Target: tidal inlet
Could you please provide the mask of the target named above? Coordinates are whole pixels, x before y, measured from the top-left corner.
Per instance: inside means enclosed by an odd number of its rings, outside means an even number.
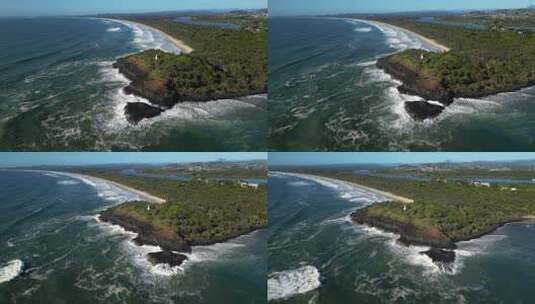
[[[53,17],[18,17],[0,18],[0,29],[3,38],[0,45],[0,149],[14,151],[144,151],[265,151],[267,128],[267,87],[266,82],[267,42],[266,9],[233,10],[229,9],[212,9],[210,5],[187,11],[178,4],[162,13],[161,4],[145,2],[142,6],[145,13],[126,7],[111,8],[104,4],[98,9],[106,14],[90,14],[94,9],[76,8],[83,5],[74,3],[58,8]],[[37,15],[50,15],[44,7]],[[51,7],[57,6],[57,1],[52,1]],[[76,10],[77,16],[69,10]]]
[[[531,303],[535,269],[534,217],[535,213],[535,154],[519,156],[514,153],[418,153],[336,153],[269,153],[268,303],[506,303]]]
[[[266,303],[267,230],[267,191],[266,154],[202,153],[127,154],[119,153],[47,153],[37,157],[13,153],[1,153],[0,184],[0,303]]]
[[[533,52],[535,44],[535,12],[532,6],[527,8],[512,8],[525,5],[513,3],[497,9],[481,1],[471,1],[470,8],[457,6],[453,1],[444,0],[418,4],[394,5],[388,1],[347,3],[342,10],[334,1],[326,10],[301,1],[303,9],[297,13],[281,1],[273,1],[269,23],[270,30],[269,61],[270,115],[270,149],[280,151],[528,151],[533,150],[535,129],[530,122],[535,112],[535,81]]]

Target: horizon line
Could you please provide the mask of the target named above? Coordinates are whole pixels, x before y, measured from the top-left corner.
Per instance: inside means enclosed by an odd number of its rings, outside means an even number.
[[[206,8],[192,9],[161,10],[152,11],[152,10],[143,11],[121,12],[109,12],[87,13],[75,13],[59,14],[37,15],[28,14],[26,15],[23,14],[19,15],[0,15],[0,19],[5,18],[34,18],[53,17],[57,18],[66,17],[92,17],[100,15],[131,15],[152,14],[167,13],[190,12],[219,12],[244,11],[251,11],[269,9],[266,7],[260,7],[256,8],[252,7],[250,8],[218,8],[210,9]]]

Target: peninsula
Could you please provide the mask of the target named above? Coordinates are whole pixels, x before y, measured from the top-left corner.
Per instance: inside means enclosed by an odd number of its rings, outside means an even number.
[[[134,239],[135,244],[159,246],[163,251],[149,254],[147,259],[154,264],[166,263],[172,266],[178,266],[187,258],[183,253],[189,253],[193,245],[208,245],[225,241],[267,226],[267,186],[242,182],[237,179],[225,181],[200,177],[190,180],[179,181],[157,176],[126,175],[110,170],[84,170],[81,174],[105,180],[123,189],[132,190],[143,200],[126,202],[99,213],[99,220],[120,226],[139,235]]]
[[[479,98],[503,92],[510,92],[535,85],[535,60],[532,55],[535,51],[535,33],[529,27],[520,30],[518,25],[523,19],[525,24],[532,24],[535,17],[533,13],[516,18],[503,17],[512,11],[506,10],[503,14],[485,13],[479,17],[481,22],[474,25],[474,19],[471,13],[455,16],[455,23],[448,19],[454,17],[434,17],[433,22],[423,22],[420,17],[374,17],[370,19],[410,31],[421,37],[428,43],[441,46],[438,52],[415,49],[411,49],[381,58],[377,61],[377,66],[402,83],[398,88],[401,93],[420,96],[423,100],[406,101],[405,108],[416,121],[437,116],[457,98]],[[509,26],[508,22],[514,22],[515,26]]]
[[[364,224],[399,234],[399,240],[402,244],[431,246],[431,250],[421,253],[429,255],[440,267],[448,268],[455,258],[456,242],[473,239],[492,232],[504,224],[531,219],[535,213],[535,185],[531,184],[516,185],[512,184],[491,184],[453,179],[436,178],[421,180],[370,175],[359,175],[346,171],[318,170],[305,173],[350,183],[358,187],[362,185],[382,192],[395,193],[397,197],[413,198],[413,203],[385,196],[388,201],[375,203],[355,211],[350,217],[357,224]]]
[[[267,19],[264,11],[252,12],[241,12],[241,11],[194,18],[187,23],[174,16],[123,16],[112,19],[120,19],[141,24],[161,32],[183,52],[175,55],[154,48],[120,58],[113,65],[132,82],[124,89],[127,94],[133,94],[147,99],[150,103],[135,102],[127,104],[124,109],[129,122],[136,124],[143,119],[153,117],[181,102],[201,102],[247,96],[267,92]],[[216,26],[219,19],[236,26],[232,28]],[[214,26],[209,26],[210,22],[214,22]]]

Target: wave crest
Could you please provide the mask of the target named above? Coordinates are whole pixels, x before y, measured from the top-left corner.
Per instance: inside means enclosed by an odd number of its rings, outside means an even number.
[[[321,287],[320,274],[317,268],[311,265],[307,265],[296,269],[272,273],[268,281],[268,300],[284,299],[299,294],[305,293]]]
[[[24,264],[21,260],[17,259],[16,260],[12,260],[5,264],[0,268],[0,284],[3,283],[10,281],[15,278],[22,272]]]

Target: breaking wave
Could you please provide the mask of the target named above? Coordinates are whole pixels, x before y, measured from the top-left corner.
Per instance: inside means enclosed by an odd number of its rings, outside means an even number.
[[[12,260],[1,266],[0,271],[0,284],[3,283],[10,281],[18,276],[23,270],[24,264],[21,260],[17,259],[16,260]]]
[[[320,274],[317,268],[313,266],[307,265],[296,269],[277,272],[270,274],[267,285],[268,285],[268,301],[288,298],[295,295],[305,293],[316,289],[321,286],[320,278]]]
[[[284,176],[284,175],[298,178],[312,181],[316,183],[331,189],[335,190],[338,194],[340,198],[347,200],[351,202],[360,203],[370,204],[374,202],[384,201],[388,199],[380,195],[359,187],[357,185],[347,182],[330,178],[323,177],[305,174],[292,173],[282,172],[275,172],[279,176]]]
[[[134,35],[134,41],[135,46],[142,50],[153,49],[160,49],[160,50],[176,54],[180,54],[181,50],[166,37],[166,35],[159,31],[148,26],[138,23],[129,21],[112,19],[103,19],[109,22],[119,23],[131,29]],[[117,28],[112,28],[115,32]]]

